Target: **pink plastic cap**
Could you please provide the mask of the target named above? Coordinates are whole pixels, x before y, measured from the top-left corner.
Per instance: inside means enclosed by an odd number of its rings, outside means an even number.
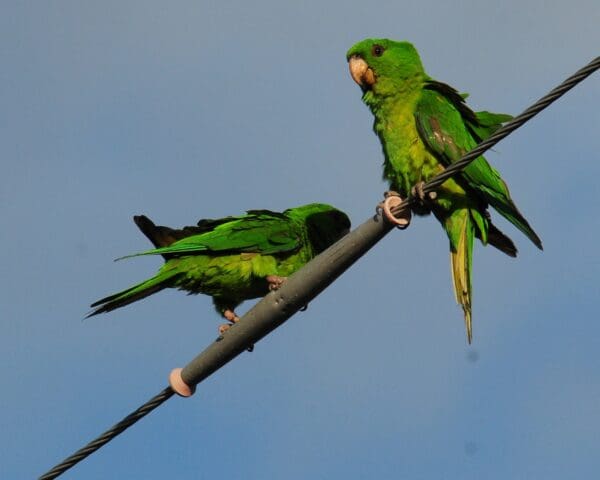
[[[169,383],[174,392],[183,397],[189,397],[193,395],[195,391],[195,386],[191,387],[184,382],[181,376],[182,368],[176,368],[171,371],[169,378]]]

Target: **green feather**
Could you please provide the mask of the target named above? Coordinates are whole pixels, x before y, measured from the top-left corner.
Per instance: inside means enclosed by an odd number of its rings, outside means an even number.
[[[494,121],[512,118],[507,115],[478,112],[477,117],[471,110],[468,114],[466,105],[457,105],[451,101],[456,98],[443,96],[440,92],[425,90],[415,112],[417,128],[426,147],[431,150],[445,167],[459,160],[466,152],[475,147],[477,141],[469,130],[476,129],[481,139],[485,139],[495,130],[501,126]],[[478,197],[488,203],[526,235],[538,248],[542,248],[541,241],[513,202],[506,184],[495,169],[491,167],[484,157],[480,156],[466,167],[459,175],[473,191],[467,191],[467,194]],[[480,115],[486,123],[479,123]]]

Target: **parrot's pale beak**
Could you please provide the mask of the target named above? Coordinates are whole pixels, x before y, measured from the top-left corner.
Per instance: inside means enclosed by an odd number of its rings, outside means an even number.
[[[363,88],[368,88],[375,84],[376,80],[372,69],[368,65],[364,59],[358,55],[352,55],[349,60],[349,67],[350,73],[353,79],[357,84]]]

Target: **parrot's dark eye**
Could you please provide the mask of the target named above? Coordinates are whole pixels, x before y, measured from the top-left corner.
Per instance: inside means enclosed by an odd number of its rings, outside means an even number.
[[[379,57],[384,53],[385,49],[383,46],[379,45],[375,44],[377,45],[373,45],[372,50],[372,55],[376,57]]]

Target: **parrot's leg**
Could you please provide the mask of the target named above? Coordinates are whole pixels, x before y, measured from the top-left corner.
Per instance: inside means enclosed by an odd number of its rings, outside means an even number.
[[[226,332],[230,329],[232,325],[240,321],[240,319],[237,315],[232,309],[228,308],[222,312],[223,317],[231,323],[220,325],[218,330],[221,337]],[[247,349],[248,352],[252,352],[254,348],[254,345],[250,345]]]
[[[232,326],[240,321],[240,317],[235,312],[235,307],[241,303],[241,302],[234,299],[218,297],[213,297],[213,302],[216,308],[229,323],[220,325],[218,329],[219,335],[218,341],[223,339],[225,334]],[[247,351],[252,351],[255,345],[249,345]]]
[[[379,203],[376,210],[377,212],[381,211],[384,217],[391,223],[397,226],[398,228],[403,229],[407,228],[410,223],[411,217],[410,209],[406,209],[400,212],[398,217],[391,212],[391,210],[402,203],[402,199],[398,193],[394,191],[386,191],[384,194],[384,201]]]
[[[275,291],[279,289],[287,279],[287,277],[283,277],[275,275],[269,275],[265,277],[265,278],[268,283],[269,291]]]
[[[433,202],[437,197],[437,192],[432,192],[424,193],[424,187],[425,183],[423,181],[419,181],[411,188],[410,197],[412,200],[416,200],[412,204],[412,209],[415,214],[420,215],[428,215],[432,211]]]
[[[414,185],[411,190],[411,196],[419,200],[424,207],[429,203],[437,198],[437,192],[431,192],[425,193],[424,188],[425,182],[420,181]]]
[[[232,323],[237,323],[240,319],[235,312],[231,309],[225,309],[223,313],[223,317]]]

